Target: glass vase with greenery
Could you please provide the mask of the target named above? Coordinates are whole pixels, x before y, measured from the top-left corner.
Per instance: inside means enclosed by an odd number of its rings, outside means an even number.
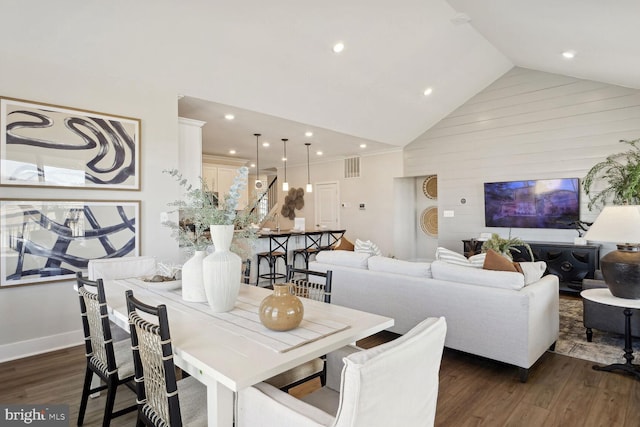
[[[615,204],[640,204],[640,149],[639,145],[640,139],[619,141],[628,145],[632,148],[626,151],[607,156],[605,160],[598,163],[589,170],[582,183],[585,193],[589,198],[588,210],[596,206],[604,206],[606,202],[610,201]],[[599,191],[598,185],[601,181],[606,185]]]

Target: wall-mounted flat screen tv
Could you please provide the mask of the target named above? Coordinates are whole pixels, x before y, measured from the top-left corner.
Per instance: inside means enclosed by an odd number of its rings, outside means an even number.
[[[528,180],[518,181],[484,183],[485,211],[485,226],[490,227],[575,229],[574,222],[579,221],[579,202],[580,190],[578,177],[557,179]]]

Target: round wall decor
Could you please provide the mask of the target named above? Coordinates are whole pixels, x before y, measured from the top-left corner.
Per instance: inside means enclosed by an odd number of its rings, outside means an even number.
[[[421,228],[424,233],[429,236],[434,237],[438,237],[438,212],[437,207],[433,206],[423,210],[420,221]]]
[[[424,179],[422,188],[425,196],[430,199],[437,199],[437,175],[430,175]]]

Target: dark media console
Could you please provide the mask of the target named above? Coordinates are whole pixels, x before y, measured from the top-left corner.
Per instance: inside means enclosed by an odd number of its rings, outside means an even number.
[[[527,242],[531,247],[535,261],[545,261],[547,268],[545,274],[554,274],[560,278],[560,291],[578,294],[582,289],[582,280],[586,278],[593,279],[595,271],[599,268],[600,250],[600,245],[576,245],[568,243]],[[482,242],[474,239],[463,240],[465,257],[481,252]],[[513,260],[518,262],[523,261],[531,261],[528,251],[525,247],[518,247],[519,252],[512,251]]]

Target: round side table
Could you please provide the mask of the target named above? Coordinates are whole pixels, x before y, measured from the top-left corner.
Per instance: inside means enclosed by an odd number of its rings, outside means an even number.
[[[622,308],[625,318],[625,341],[624,356],[626,363],[617,363],[605,366],[593,365],[594,370],[611,372],[617,370],[623,371],[631,374],[640,380],[640,365],[633,364],[632,361],[634,358],[633,354],[631,328],[631,317],[633,313],[631,309],[640,309],[640,299],[629,299],[613,296],[608,288],[593,289],[585,290],[580,293],[581,297],[599,304],[603,304]]]

